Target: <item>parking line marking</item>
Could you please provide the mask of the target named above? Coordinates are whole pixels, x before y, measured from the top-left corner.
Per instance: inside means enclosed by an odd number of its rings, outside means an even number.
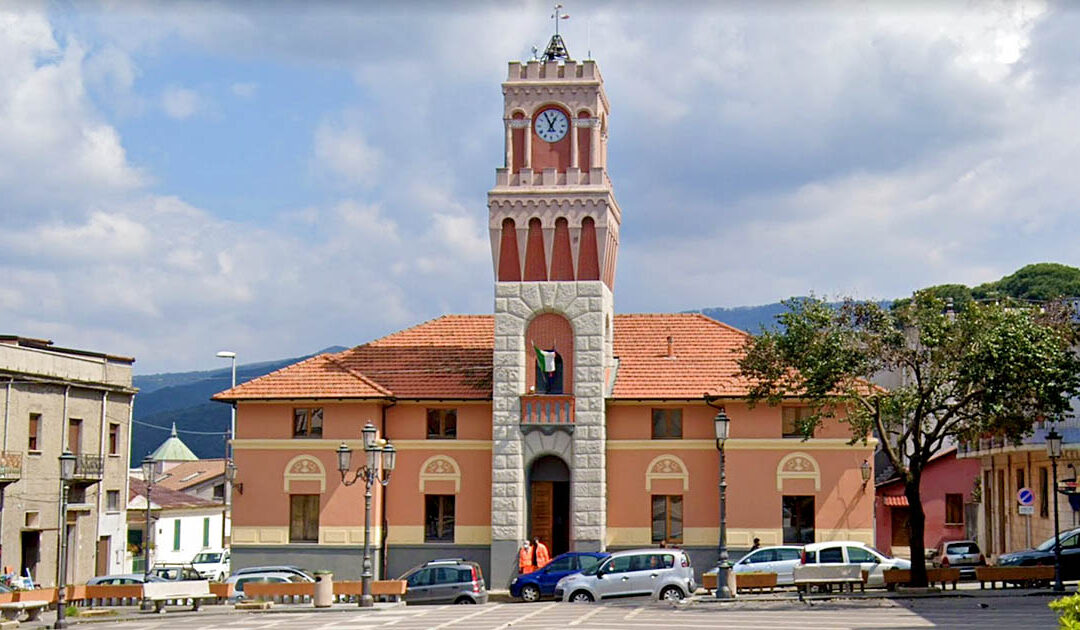
[[[579,625],[585,621],[605,610],[605,607],[597,606],[596,609],[570,622],[568,625],[573,626]]]
[[[519,623],[527,619],[543,612],[546,612],[557,605],[557,602],[552,602],[529,613],[495,627],[495,630],[504,630],[511,627],[514,623]]]
[[[486,607],[471,614],[453,619],[431,628],[431,630],[439,630],[442,628],[467,620],[494,610],[500,609],[497,607]]]

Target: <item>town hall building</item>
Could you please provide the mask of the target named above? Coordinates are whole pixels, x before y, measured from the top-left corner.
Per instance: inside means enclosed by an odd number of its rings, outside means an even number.
[[[360,576],[364,523],[364,485],[344,486],[337,469],[336,449],[343,442],[362,454],[361,428],[370,421],[398,450],[397,462],[388,486],[376,484],[372,526],[378,576],[395,577],[419,562],[444,556],[478,560],[491,588],[504,588],[515,572],[520,541],[538,535],[555,554],[569,550],[611,550],[668,543],[689,550],[698,573],[716,564],[719,533],[719,461],[712,420],[721,405],[732,422],[726,446],[728,543],[736,557],[757,538],[765,545],[847,539],[873,543],[874,487],[863,480],[859,467],[873,459],[873,442],[851,444],[847,426],[831,419],[806,441],[794,426],[802,410],[797,399],[778,407],[746,405],[750,383],[740,375],[737,360],[748,334],[699,314],[615,314],[615,291],[622,214],[607,167],[610,107],[597,62],[571,60],[558,46],[541,60],[510,63],[504,84],[505,155],[487,199],[494,279],[494,313],[478,315],[446,315],[336,354],[322,354],[217,394],[214,399],[237,405],[232,540],[233,568],[261,564],[290,564],[332,571],[342,579]]]

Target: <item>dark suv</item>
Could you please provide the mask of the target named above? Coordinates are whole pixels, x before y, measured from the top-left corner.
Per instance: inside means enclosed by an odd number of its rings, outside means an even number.
[[[477,563],[460,559],[442,559],[427,562],[410,570],[399,578],[408,582],[405,598],[407,604],[483,604],[487,602],[488,597],[481,569]]]

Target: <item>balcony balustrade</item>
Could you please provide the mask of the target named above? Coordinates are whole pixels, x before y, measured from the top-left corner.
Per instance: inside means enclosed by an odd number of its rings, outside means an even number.
[[[71,483],[78,484],[90,484],[98,482],[103,478],[104,468],[104,458],[98,455],[77,454],[74,476]]]
[[[531,394],[521,396],[521,428],[526,431],[536,429],[549,433],[555,430],[565,430],[573,433],[575,401],[573,395],[553,395]]]
[[[23,457],[22,453],[6,451],[0,451],[0,487],[19,481],[21,478]]]

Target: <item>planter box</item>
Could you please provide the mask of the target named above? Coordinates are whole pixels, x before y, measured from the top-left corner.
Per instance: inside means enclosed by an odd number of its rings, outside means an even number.
[[[771,591],[777,586],[777,574],[773,573],[735,573],[737,591],[750,590],[757,590],[768,589]]]
[[[55,588],[46,588],[27,591],[17,591],[13,593],[14,597],[13,601],[44,601],[53,602],[57,601],[57,593]]]
[[[210,583],[210,592],[215,595],[218,599],[227,600],[233,596],[235,592],[234,584],[230,583]]]

